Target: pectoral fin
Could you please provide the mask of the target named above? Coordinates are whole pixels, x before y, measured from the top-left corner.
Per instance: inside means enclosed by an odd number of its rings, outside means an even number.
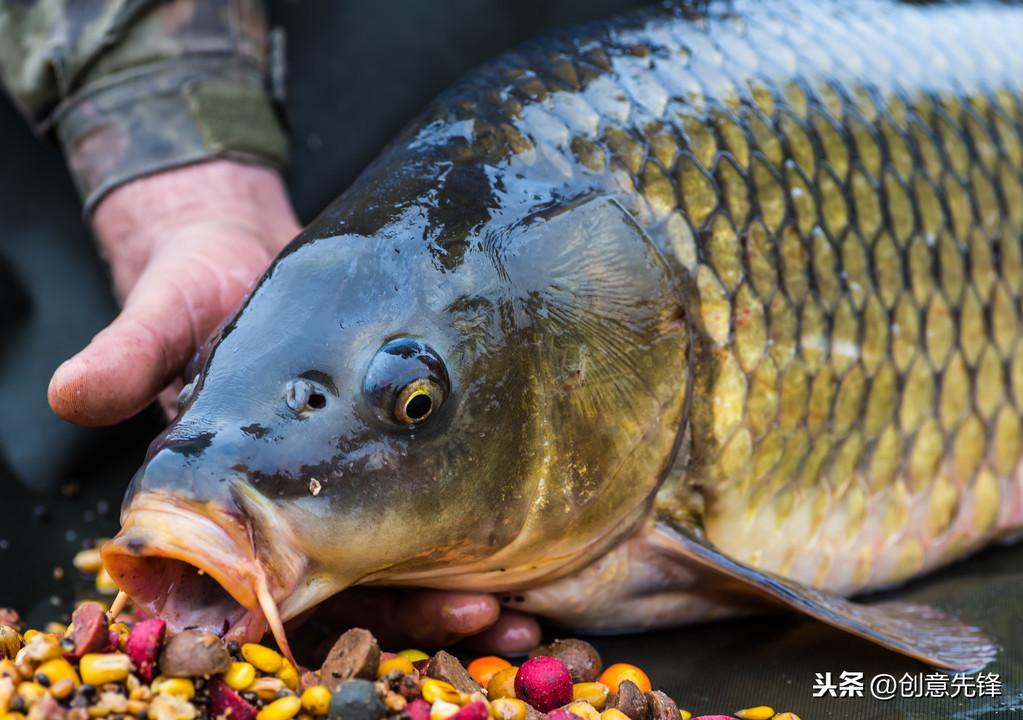
[[[724,555],[705,539],[701,531],[661,521],[647,539],[665,551],[677,554],[687,561],[699,563],[741,582],[744,586],[800,612],[895,651],[938,667],[959,671],[977,670],[993,660],[999,649],[982,631],[932,607],[902,602],[886,602],[870,605],[860,604],[770,573],[755,569]]]

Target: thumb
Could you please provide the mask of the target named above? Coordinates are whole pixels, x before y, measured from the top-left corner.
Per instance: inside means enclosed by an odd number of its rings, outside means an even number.
[[[74,423],[89,426],[113,424],[135,415],[149,404],[181,372],[194,350],[235,307],[269,260],[264,252],[249,253],[241,263],[237,254],[230,258],[190,257],[179,248],[153,258],[126,299],[123,310],[113,323],[94,337],[87,347],[57,368],[49,384],[48,397],[52,409],[61,417]],[[218,271],[218,267],[233,267],[230,272]]]

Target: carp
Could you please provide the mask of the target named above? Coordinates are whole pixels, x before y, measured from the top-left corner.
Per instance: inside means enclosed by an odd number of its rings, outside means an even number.
[[[661,7],[546,37],[483,66],[434,102],[356,181],[282,252],[236,314],[206,346],[180,399],[180,415],[154,442],[124,501],[121,532],[101,550],[109,575],[143,610],[163,616],[174,630],[197,625],[252,639],[270,628],[286,648],[282,623],[353,584],[415,586],[501,593],[512,606],[582,630],[622,632],[746,613],[756,599],[788,607],[939,667],[981,667],[997,650],[984,634],[930,608],[899,603],[865,604],[844,599],[923,574],[1023,530],[1023,307],[1023,8],[1005,4],[739,0]]]

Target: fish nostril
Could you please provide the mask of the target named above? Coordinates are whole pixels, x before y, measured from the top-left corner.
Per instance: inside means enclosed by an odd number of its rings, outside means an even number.
[[[285,391],[287,404],[294,412],[301,412],[307,405],[311,390],[310,384],[302,380],[296,381],[289,381],[286,386]]]
[[[326,404],[326,397],[321,393],[313,393],[309,395],[308,404],[310,408],[317,409],[322,409]]]
[[[321,409],[326,406],[326,396],[316,390],[313,384],[305,380],[297,380],[287,382],[285,391],[287,404],[291,409],[297,413],[312,409],[313,410]]]

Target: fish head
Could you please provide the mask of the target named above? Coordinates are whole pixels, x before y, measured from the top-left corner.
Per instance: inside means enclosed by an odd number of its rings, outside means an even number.
[[[408,208],[371,233],[337,232],[337,225],[314,224],[279,257],[238,313],[207,348],[200,370],[185,392],[180,416],[153,444],[124,501],[121,533],[103,548],[104,562],[115,582],[144,608],[178,627],[204,626],[249,639],[348,586],[361,583],[498,591],[535,584],[591,560],[640,522],[677,449],[685,415],[689,354],[688,325],[674,273],[646,234],[616,200],[592,196],[514,217],[496,216],[445,244],[418,208]]]

